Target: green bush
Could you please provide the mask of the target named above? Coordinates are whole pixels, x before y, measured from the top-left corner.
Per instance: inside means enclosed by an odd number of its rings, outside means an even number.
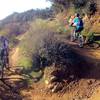
[[[18,58],[19,60],[17,65],[26,67],[30,67],[30,66],[35,68],[36,64],[36,58],[34,62],[33,60],[34,60],[33,58],[35,57],[33,57],[36,53],[40,46],[42,42],[42,38],[43,40],[45,36],[49,33],[55,33],[53,32],[58,33],[59,33],[65,30],[63,29],[65,28],[62,28],[60,23],[58,23],[60,22],[56,20],[52,21],[47,20],[37,19],[36,21],[32,22],[30,28],[26,33],[21,36],[18,36],[17,40],[18,38],[20,42],[19,42],[18,46],[20,49],[20,54]]]
[[[96,33],[92,32],[89,32],[86,36],[86,42],[89,43],[93,43],[94,41],[94,34]]]
[[[24,57],[24,56],[20,58],[18,62],[18,65],[25,68],[25,69],[30,68],[31,68],[32,64],[32,62],[30,58],[26,57]]]

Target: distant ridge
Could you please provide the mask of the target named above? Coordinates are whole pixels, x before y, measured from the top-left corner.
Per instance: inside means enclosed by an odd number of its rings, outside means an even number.
[[[0,22],[0,29],[5,30],[9,30],[7,29],[11,30],[7,33],[9,34],[14,34],[18,35],[24,33],[28,30],[29,26],[29,23],[36,19],[37,18],[47,19],[53,16],[53,10],[49,9],[51,8],[48,8],[44,9],[38,9],[36,10],[32,9],[21,13],[15,12],[12,14],[8,16],[2,20]]]

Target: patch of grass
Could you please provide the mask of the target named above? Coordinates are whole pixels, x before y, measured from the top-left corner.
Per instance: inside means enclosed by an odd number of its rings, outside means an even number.
[[[100,39],[99,41],[94,41],[99,44],[100,44]]]
[[[7,34],[6,30],[1,29],[3,30],[1,30],[0,28],[0,35],[7,36],[8,32]]]
[[[41,71],[37,72],[32,71],[30,74],[31,76],[39,78],[37,77],[41,77],[42,73]]]
[[[32,65],[31,59],[27,57],[21,57],[18,62],[18,65],[23,67],[26,68],[30,68]]]
[[[19,35],[18,37],[16,38],[20,40],[20,44],[19,42],[18,46],[20,49],[20,54],[18,58],[19,60],[17,65],[22,66],[26,68],[29,67],[31,67],[35,64],[32,64],[33,57],[32,57],[35,52],[40,48],[38,48],[41,43],[41,40],[49,33],[54,33],[52,32],[59,33],[63,31],[64,31],[63,27],[59,21],[57,20],[51,21],[47,20],[37,19],[36,21],[32,22],[30,28],[25,34],[21,35],[21,39]]]

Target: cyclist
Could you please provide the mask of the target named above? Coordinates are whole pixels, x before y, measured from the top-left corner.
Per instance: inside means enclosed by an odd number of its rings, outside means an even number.
[[[76,39],[78,39],[79,43],[79,47],[83,47],[84,40],[82,34],[81,33],[83,29],[83,23],[82,19],[81,19],[79,14],[77,13],[76,12],[75,17],[72,22],[71,25],[72,26],[75,28],[74,32],[72,37],[75,37],[71,39],[73,40],[72,41],[74,41]]]

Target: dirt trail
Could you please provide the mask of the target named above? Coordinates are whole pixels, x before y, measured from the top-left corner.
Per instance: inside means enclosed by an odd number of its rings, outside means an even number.
[[[95,91],[89,100],[100,100],[100,88],[99,86],[96,90],[95,88]]]
[[[89,47],[88,45],[86,46],[85,44],[83,48],[79,48],[78,46],[78,42],[70,42],[69,40],[65,40],[63,41],[69,45],[69,46],[75,50],[77,50],[75,51],[81,55],[88,57],[89,57],[100,60],[100,47],[96,48]]]
[[[18,60],[19,54],[19,48],[17,46],[16,48],[12,48],[14,49],[10,52],[10,64],[11,66],[15,66]]]

